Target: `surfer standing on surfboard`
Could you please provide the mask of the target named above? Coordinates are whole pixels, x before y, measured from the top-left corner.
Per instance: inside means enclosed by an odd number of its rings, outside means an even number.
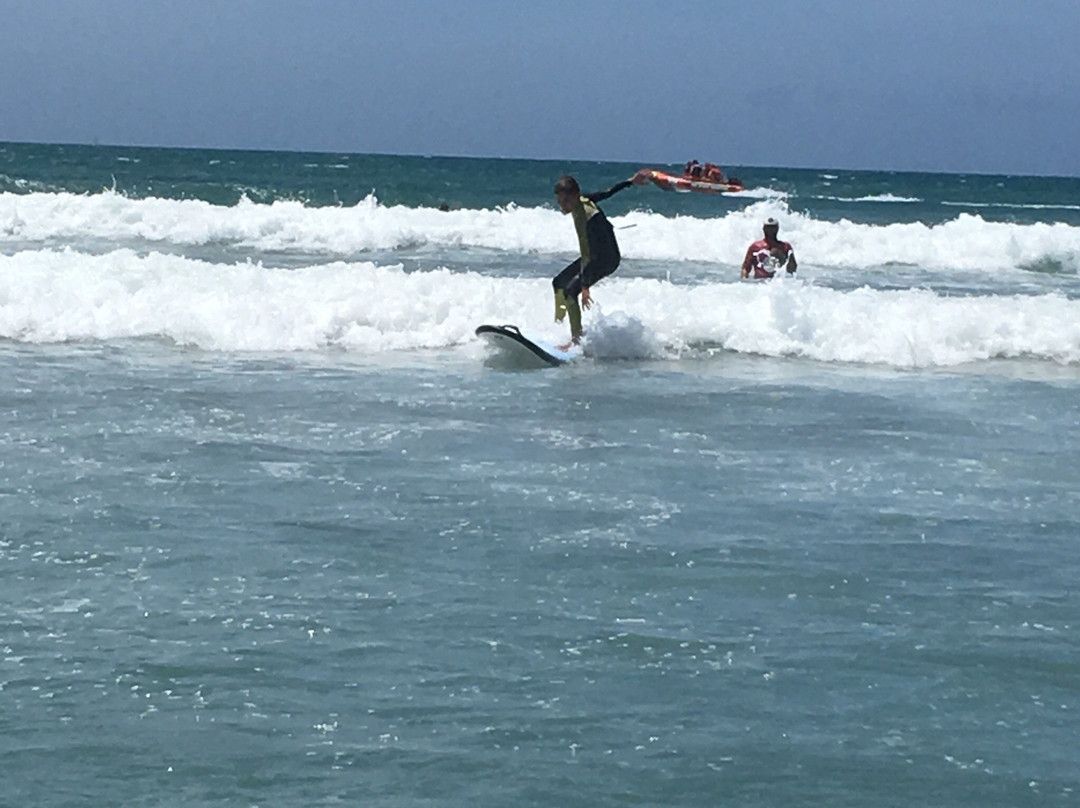
[[[555,185],[554,192],[561,212],[572,215],[579,242],[581,256],[559,273],[553,280],[555,300],[555,320],[560,323],[569,314],[572,344],[578,343],[583,332],[581,322],[581,305],[588,309],[591,305],[590,287],[616,270],[622,258],[612,226],[597,203],[632,185],[644,185],[649,179],[649,171],[643,169],[630,178],[615,185],[607,190],[583,195],[576,179],[569,175],[562,176]]]

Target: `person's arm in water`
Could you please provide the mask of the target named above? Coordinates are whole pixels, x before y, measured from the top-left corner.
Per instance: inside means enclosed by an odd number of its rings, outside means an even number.
[[[789,243],[788,248],[788,259],[786,265],[786,269],[789,274],[794,274],[797,269],[797,263],[793,249],[791,248]]]
[[[741,269],[740,276],[742,278],[748,278],[753,267],[754,261],[754,247],[752,244],[747,250]]]

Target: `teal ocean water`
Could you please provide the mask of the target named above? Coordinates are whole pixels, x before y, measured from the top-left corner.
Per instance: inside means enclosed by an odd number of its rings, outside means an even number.
[[[748,190],[723,198],[632,187],[604,203],[624,252],[620,271],[598,284],[585,322],[587,358],[565,368],[506,370],[472,334],[480,322],[514,323],[557,341],[567,328],[552,321],[550,278],[573,258],[577,239],[550,194],[560,173],[575,173],[587,190],[606,188],[642,166],[629,164],[0,144],[0,670],[0,803],[5,805],[258,806],[1074,806],[1080,791],[1080,597],[1080,179],[726,167]],[[740,282],[738,265],[769,215],[800,258],[796,277]]]

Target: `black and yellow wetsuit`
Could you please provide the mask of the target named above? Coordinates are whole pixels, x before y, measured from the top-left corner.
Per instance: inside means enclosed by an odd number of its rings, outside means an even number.
[[[581,196],[571,212],[579,240],[581,256],[557,275],[553,280],[556,305],[556,320],[561,322],[566,314],[570,315],[571,335],[575,340],[582,334],[581,313],[578,298],[582,288],[588,288],[601,279],[613,273],[620,263],[621,255],[612,226],[597,203],[632,185],[632,181],[628,180],[616,184],[607,190]]]

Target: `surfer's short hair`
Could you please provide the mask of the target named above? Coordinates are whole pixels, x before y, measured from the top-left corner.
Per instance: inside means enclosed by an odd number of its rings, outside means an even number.
[[[564,175],[559,178],[554,187],[555,194],[573,193],[580,195],[580,188],[578,182],[573,176],[568,175]]]

